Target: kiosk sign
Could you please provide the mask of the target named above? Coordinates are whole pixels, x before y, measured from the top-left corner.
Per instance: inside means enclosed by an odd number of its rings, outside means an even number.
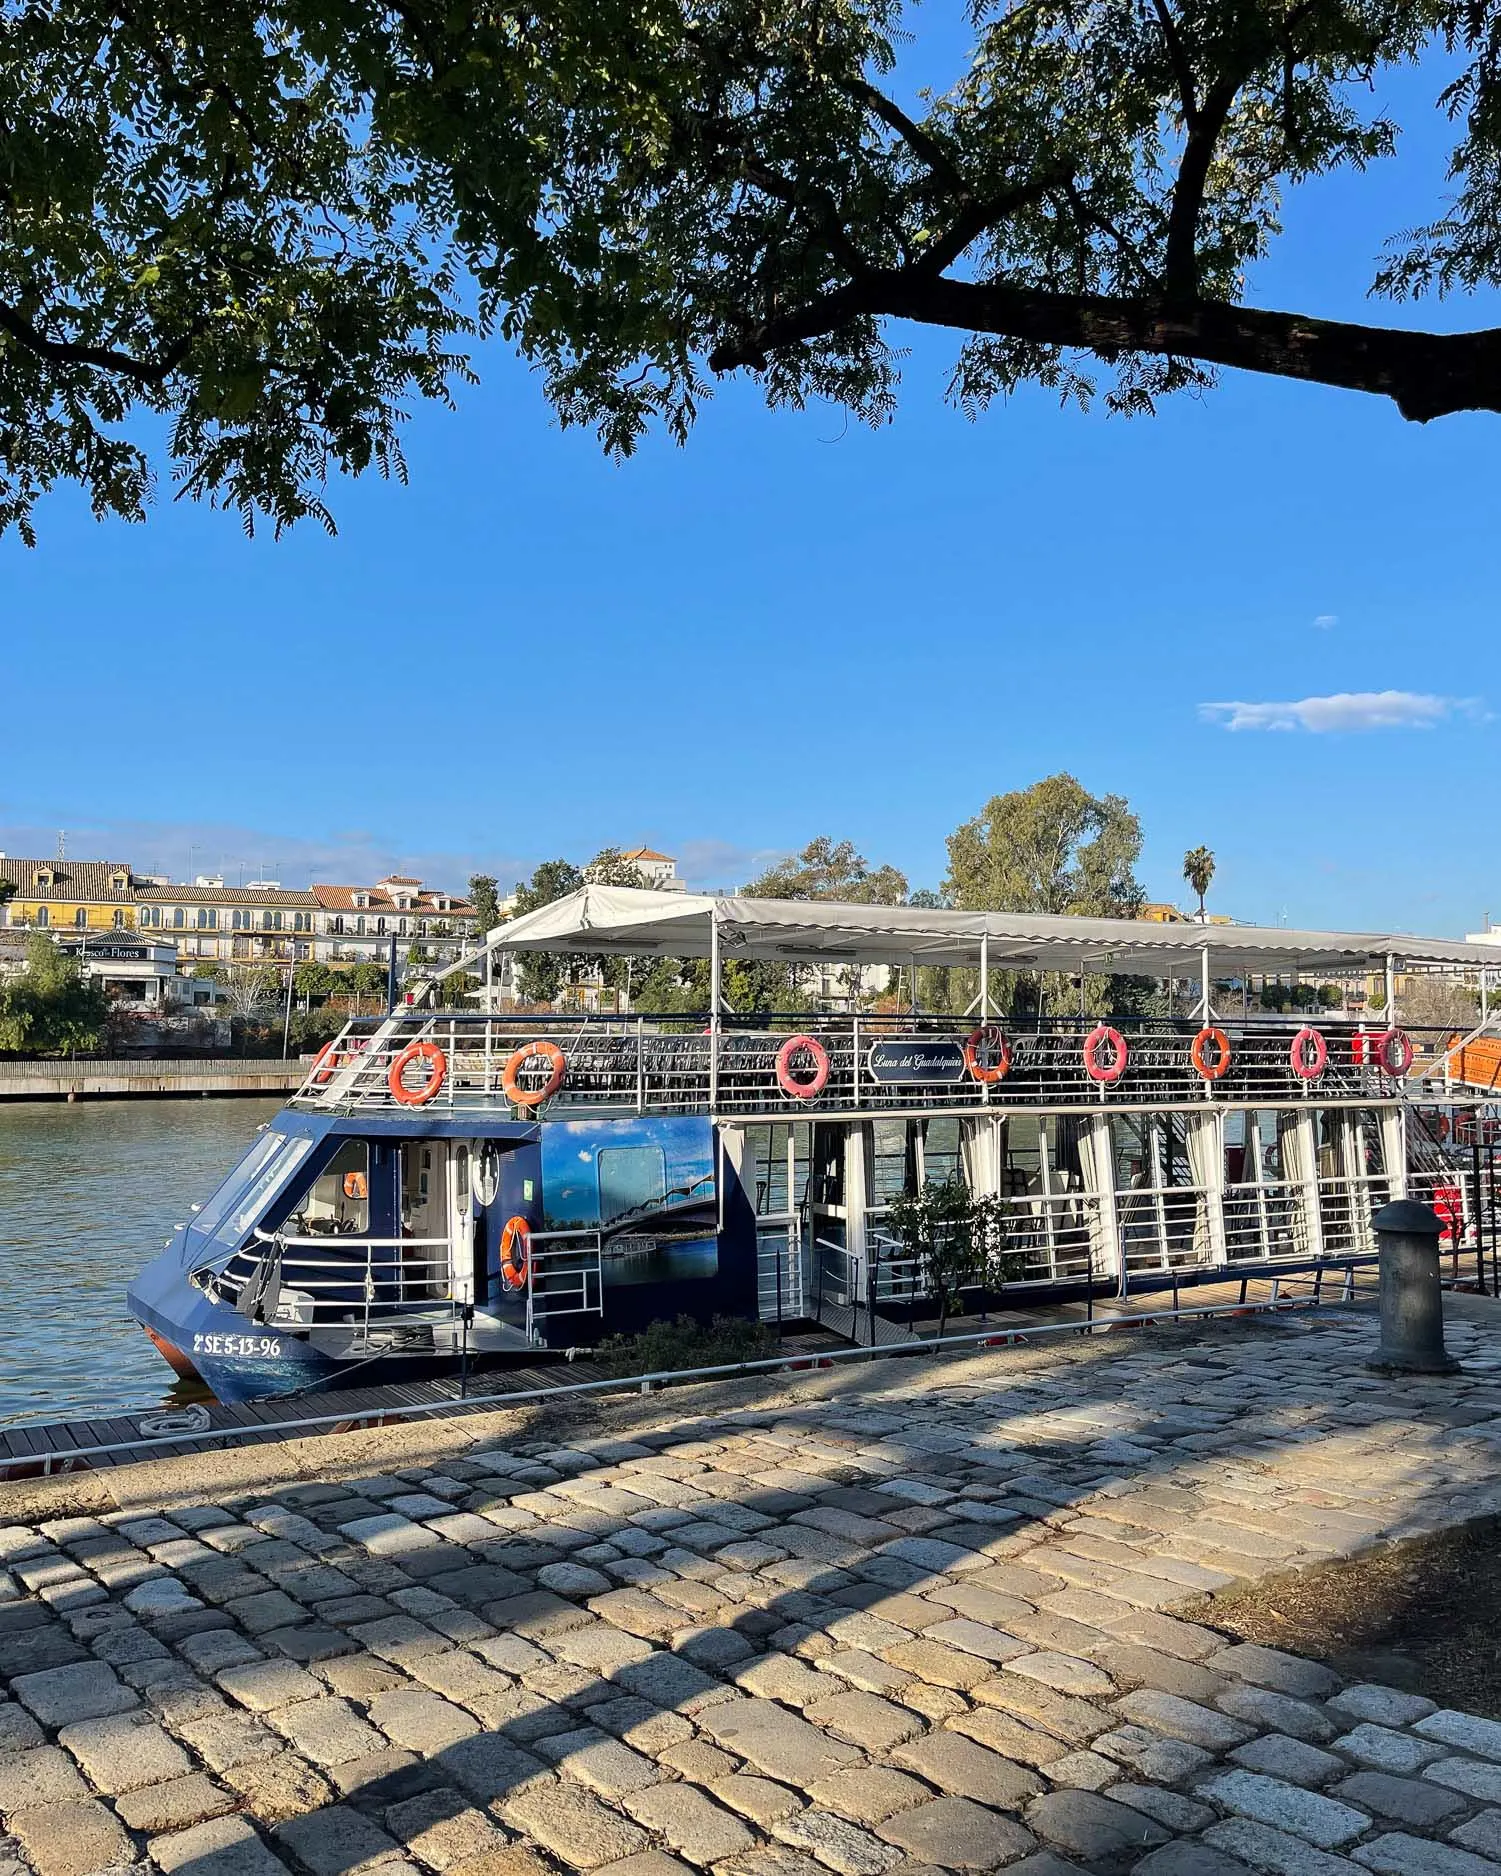
[[[872,1044],[867,1057],[867,1066],[871,1079],[879,1083],[919,1085],[958,1082],[964,1080],[966,1069],[963,1044],[952,1038],[921,1036],[883,1038]]]

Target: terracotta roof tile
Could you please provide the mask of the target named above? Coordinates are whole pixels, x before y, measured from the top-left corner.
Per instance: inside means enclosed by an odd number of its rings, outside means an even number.
[[[224,905],[309,908],[318,904],[312,892],[286,888],[265,889],[204,887],[182,884],[169,884],[165,886],[138,886],[133,896],[138,902],[158,904],[165,903]]]
[[[137,898],[129,865],[123,862],[62,860],[8,856],[0,861],[0,878],[16,887],[15,897],[57,902],[130,904]],[[55,883],[48,887],[37,886],[34,879],[38,871],[51,873]],[[112,877],[123,873],[127,883],[122,889],[111,884]]]

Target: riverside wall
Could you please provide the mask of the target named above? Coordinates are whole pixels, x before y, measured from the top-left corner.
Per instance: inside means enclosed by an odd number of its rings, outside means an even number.
[[[289,1061],[242,1059],[168,1060],[83,1058],[0,1061],[0,1101],[73,1100],[85,1099],[268,1096],[294,1092],[307,1072],[307,1061],[295,1058]]]

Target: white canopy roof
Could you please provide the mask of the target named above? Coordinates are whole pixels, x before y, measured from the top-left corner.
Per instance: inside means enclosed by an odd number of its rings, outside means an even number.
[[[986,936],[990,967],[1164,977],[1198,973],[1206,946],[1215,974],[1357,971],[1381,967],[1389,956],[1403,966],[1501,965],[1501,953],[1493,946],[1402,934],[1313,932],[1243,926],[878,906],[843,902],[758,899],[590,884],[492,931],[488,944],[496,950],[709,957],[712,925],[717,923],[721,956],[805,962],[898,963],[914,957],[929,965],[976,966],[982,936]]]

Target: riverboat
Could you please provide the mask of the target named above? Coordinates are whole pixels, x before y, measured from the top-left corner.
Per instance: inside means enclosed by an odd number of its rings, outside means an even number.
[[[901,1342],[931,1312],[932,1270],[887,1224],[895,1196],[950,1177],[995,1200],[1007,1273],[984,1307],[1348,1267],[1373,1253],[1372,1212],[1400,1195],[1436,1203],[1453,1247],[1480,1241],[1481,1181],[1452,1127],[1467,1061],[1485,1058],[1488,1010],[1472,1036],[1401,1029],[1396,987],[1422,972],[1465,973],[1487,996],[1487,946],[1390,934],[1349,934],[678,894],[591,885],[494,931],[480,951],[410,989],[385,1018],[351,1022],[313,1063],[297,1093],[128,1290],[129,1308],[173,1367],[229,1401],[448,1376],[559,1356],[679,1315],[822,1323],[855,1340]],[[444,978],[483,970],[503,951],[708,959],[709,1007],[701,1016],[513,1015],[443,1009]],[[964,972],[976,993],[965,1018],[904,1011],[736,1016],[723,998],[731,959],[859,970],[894,965],[909,992],[923,966]],[[1176,984],[1179,1015],[1133,1021],[997,1013],[991,987],[1020,973],[1088,986],[1123,977]],[[1246,988],[1256,980],[1366,983],[1385,984],[1383,1021],[1257,1014]]]

